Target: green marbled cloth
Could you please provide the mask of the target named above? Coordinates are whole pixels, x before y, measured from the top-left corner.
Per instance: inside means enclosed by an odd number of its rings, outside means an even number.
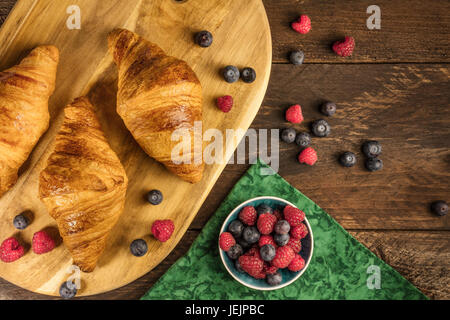
[[[250,299],[286,299],[428,299],[421,292],[387,264],[381,260],[344,230],[334,219],[312,201],[278,175],[260,175],[260,169],[267,166],[259,161],[251,167],[235,186],[214,215],[206,225],[186,255],[177,261],[141,299],[153,299],[231,299],[235,300]],[[220,227],[227,216],[234,208],[244,201],[259,196],[274,196],[286,199],[304,211],[311,225],[314,237],[314,253],[308,269],[296,282],[282,289],[271,291],[257,291],[241,285],[228,274],[220,259],[217,245]],[[373,265],[379,266],[381,273],[381,289],[368,289],[367,280],[370,275],[368,268]]]

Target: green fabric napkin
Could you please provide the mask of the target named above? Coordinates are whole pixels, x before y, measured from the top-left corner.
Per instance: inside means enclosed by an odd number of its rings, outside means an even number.
[[[207,299],[240,300],[247,299],[276,300],[299,299],[428,299],[419,290],[350,235],[330,216],[312,201],[278,175],[261,175],[261,169],[270,167],[258,161],[246,173],[235,186],[214,215],[206,225],[186,255],[178,260],[141,299],[147,300],[152,299]],[[276,196],[290,201],[306,213],[314,235],[314,253],[308,269],[296,282],[282,289],[270,291],[259,291],[245,287],[233,279],[227,272],[220,259],[217,245],[220,227],[229,213],[237,206],[244,201],[257,196]],[[378,266],[380,271],[380,289],[368,288],[367,280]]]

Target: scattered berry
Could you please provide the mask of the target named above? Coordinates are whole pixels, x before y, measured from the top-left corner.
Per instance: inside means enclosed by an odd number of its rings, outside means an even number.
[[[264,214],[264,213],[268,213],[272,214],[273,213],[273,209],[269,206],[268,205],[263,203],[264,204],[261,204],[256,208],[258,216],[259,215]]]
[[[304,119],[302,114],[302,110],[300,105],[297,104],[297,105],[290,106],[286,112],[286,119],[287,121],[292,123],[297,124],[301,123]]]
[[[162,191],[156,190],[152,190],[147,194],[147,198],[148,202],[154,205],[159,205],[163,200],[163,196],[161,192]]]
[[[292,229],[290,233],[291,237],[297,239],[301,239],[305,238],[308,234],[309,232],[307,227],[305,224],[301,223],[301,224],[293,228]]]
[[[253,244],[258,242],[260,237],[260,234],[257,228],[253,226],[248,226],[250,227],[245,227],[243,231],[243,236],[244,240],[250,244]]]
[[[301,151],[298,157],[299,164],[300,163],[304,163],[311,166],[315,164],[316,163],[318,158],[317,155],[316,151],[311,147],[307,147],[307,148]]]
[[[249,226],[253,226],[256,222],[257,218],[257,213],[254,207],[252,206],[246,206],[240,211],[239,215],[239,219],[245,224]]]
[[[233,247],[236,243],[236,242],[232,234],[228,232],[224,232],[220,235],[219,240],[219,245],[221,249],[225,251],[229,251],[231,247]]]
[[[208,31],[204,30],[197,33],[195,37],[195,40],[198,45],[205,48],[211,46],[211,45],[213,41],[213,35]]]
[[[241,237],[243,232],[244,226],[242,222],[238,220],[234,220],[229,224],[228,229],[228,231],[232,234],[235,239]]]
[[[16,229],[20,230],[24,230],[29,224],[28,218],[23,214],[20,214],[16,216],[15,217],[13,220],[13,224]]]
[[[304,61],[304,52],[300,50],[296,50],[291,52],[289,58],[291,64],[296,65],[302,65]]]
[[[276,244],[272,236],[270,235],[262,235],[259,240],[258,243],[259,247],[263,247],[265,245],[269,244],[275,247],[276,247]]]
[[[300,146],[300,147],[305,148],[309,145],[311,141],[311,137],[308,133],[304,132],[299,132],[295,138],[295,143]]]
[[[255,81],[256,77],[256,71],[252,68],[248,67],[241,70],[241,77],[244,82],[247,83],[252,83]]]
[[[261,258],[265,261],[271,261],[273,260],[275,256],[276,250],[274,246],[270,244],[266,244],[260,248],[260,254]]]
[[[217,107],[225,113],[226,113],[230,112],[233,106],[233,99],[230,95],[227,95],[217,98],[216,103]]]
[[[300,239],[290,238],[286,246],[291,247],[292,249],[295,253],[299,253],[300,252],[302,247]]]
[[[275,234],[274,236],[274,240],[278,247],[279,246],[284,246],[288,243],[290,238],[289,234]]]
[[[240,72],[238,68],[234,66],[226,66],[224,69],[223,74],[225,81],[229,83],[233,83],[239,80],[240,76]]]
[[[303,258],[298,254],[296,254],[289,265],[288,264],[288,269],[291,271],[295,272],[299,271],[304,268],[305,264],[305,262]]]
[[[332,50],[338,55],[343,57],[347,57],[352,55],[355,45],[355,41],[353,37],[346,36],[344,40],[340,41],[336,41],[333,45]]]
[[[320,119],[321,120],[317,120],[312,123],[312,132],[315,136],[320,137],[325,137],[329,135],[331,131],[331,128],[327,121]]]
[[[70,299],[74,297],[77,293],[77,289],[75,283],[74,283],[70,281],[65,281],[60,287],[59,292],[61,297],[65,299]]]
[[[380,170],[383,168],[383,163],[381,159],[375,158],[369,158],[367,159],[366,160],[365,165],[367,169],[368,170],[372,172]]]
[[[439,200],[440,201],[436,201],[431,204],[431,211],[440,216],[444,216],[447,215],[448,211],[448,205],[445,201]]]
[[[249,255],[241,255],[238,260],[240,265],[243,270],[249,274],[249,275],[254,277],[260,274],[263,269],[264,261],[255,256]]]
[[[20,244],[17,239],[13,238],[15,237],[11,237],[5,240],[4,240],[0,246],[0,260],[7,263],[13,262],[17,260],[23,256],[25,252],[24,247],[20,245]]]
[[[227,252],[228,257],[233,260],[238,259],[243,253],[243,248],[238,244],[236,244],[230,248]]]
[[[356,163],[356,156],[354,153],[350,152],[345,152],[339,157],[339,161],[342,166],[347,167],[353,167]]]
[[[152,233],[154,237],[158,240],[162,242],[167,242],[165,241],[169,240],[173,233],[175,228],[173,221],[169,220],[156,220],[153,224],[151,230]]]
[[[295,31],[301,34],[307,34],[311,29],[311,22],[310,18],[306,15],[301,15],[298,19],[298,20],[292,23],[291,26]]]
[[[282,277],[280,273],[278,272],[277,272],[273,274],[268,274],[266,277],[266,281],[269,285],[274,286],[275,286],[279,285],[282,281]]]
[[[288,234],[290,230],[290,226],[288,222],[285,220],[281,220],[277,222],[274,229],[275,233],[280,234]]]
[[[33,235],[32,242],[32,247],[33,251],[37,254],[43,254],[52,251],[55,247],[55,241],[48,234],[48,233],[43,230],[38,232],[37,232]]]
[[[285,268],[290,264],[293,259],[295,254],[291,247],[287,246],[283,246],[276,249],[276,253],[275,257],[272,261],[272,265],[279,268]]]
[[[293,207],[294,206],[287,205],[284,210],[284,216],[286,221],[290,224],[291,228],[298,226],[304,221],[305,217],[305,213],[297,208]]]
[[[291,143],[295,141],[296,136],[296,132],[295,129],[291,128],[286,128],[281,131],[281,140],[287,143]]]
[[[378,156],[382,153],[382,148],[381,144],[377,141],[372,140],[370,141],[366,141],[362,146],[362,150],[364,154],[365,155],[370,158],[374,158]]]
[[[130,250],[133,255],[137,257],[141,257],[145,255],[147,253],[148,249],[148,247],[146,241],[142,239],[137,239],[133,241],[132,242],[130,246]]]
[[[273,214],[269,213],[264,213],[259,216],[258,219],[257,223],[257,227],[261,234],[266,235],[267,235],[273,232],[274,227],[277,221],[276,217]]]
[[[322,105],[320,109],[321,113],[327,116],[332,116],[336,113],[337,107],[335,103],[333,102],[327,102],[323,104]]]

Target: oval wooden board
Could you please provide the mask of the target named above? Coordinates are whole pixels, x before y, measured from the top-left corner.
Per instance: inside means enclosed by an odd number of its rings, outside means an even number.
[[[33,233],[45,228],[55,231],[56,226],[37,197],[38,176],[45,163],[51,143],[60,125],[63,106],[79,95],[88,94],[95,105],[105,133],[112,147],[117,153],[126,169],[129,180],[125,209],[118,223],[110,234],[107,247],[94,272],[81,274],[80,296],[92,295],[115,289],[131,282],[147,273],[160,263],[174,248],[184,234],[227,162],[207,165],[203,179],[199,184],[191,185],[170,174],[159,164],[147,156],[134,141],[115,111],[116,69],[108,55],[106,35],[115,27],[125,27],[135,31],[159,45],[169,54],[186,60],[198,74],[204,89],[204,129],[217,128],[225,134],[225,129],[247,129],[258,111],[266,90],[270,74],[272,53],[270,29],[263,5],[260,0],[233,1],[213,0],[189,0],[182,2],[171,0],[113,1],[69,0],[20,0],[0,31],[0,70],[13,65],[32,48],[39,44],[49,43],[58,46],[62,54],[57,79],[57,89],[50,102],[51,126],[39,143],[26,163],[14,188],[0,199],[0,222],[1,240],[16,234],[26,244],[30,244]],[[61,243],[54,251],[38,256],[29,249],[23,258],[11,264],[0,263],[0,277],[31,291],[49,295],[58,295],[59,286],[70,276],[71,256]],[[219,70],[230,63],[239,67],[252,66],[259,76],[253,84],[238,83],[228,84],[222,80]],[[177,230],[168,242],[162,244],[151,237],[150,228],[154,219],[173,219]],[[66,27],[67,7],[76,4],[81,8],[81,30],[70,30]],[[25,210],[32,210],[35,219],[26,230],[19,232],[12,225],[13,216]],[[204,28],[214,33],[214,43],[208,50],[193,44],[193,35]],[[148,254],[141,258],[133,257],[129,251],[129,243],[136,238],[144,238],[149,244]],[[235,108],[225,115],[214,106],[215,97],[231,94],[235,100]],[[160,206],[152,206],[144,200],[145,193],[154,188],[161,189],[165,198]],[[242,132],[232,141],[227,142],[224,159],[229,160],[242,136]]]

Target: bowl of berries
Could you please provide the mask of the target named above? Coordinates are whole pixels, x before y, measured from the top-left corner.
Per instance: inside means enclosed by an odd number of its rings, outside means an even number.
[[[306,270],[313,254],[313,234],[309,223],[305,216],[305,213],[288,201],[275,197],[265,196],[250,199],[242,203],[233,210],[225,220],[220,231],[219,240],[219,250],[221,259],[226,269],[233,278],[247,287],[258,290],[276,290],[289,285],[301,277]]]

